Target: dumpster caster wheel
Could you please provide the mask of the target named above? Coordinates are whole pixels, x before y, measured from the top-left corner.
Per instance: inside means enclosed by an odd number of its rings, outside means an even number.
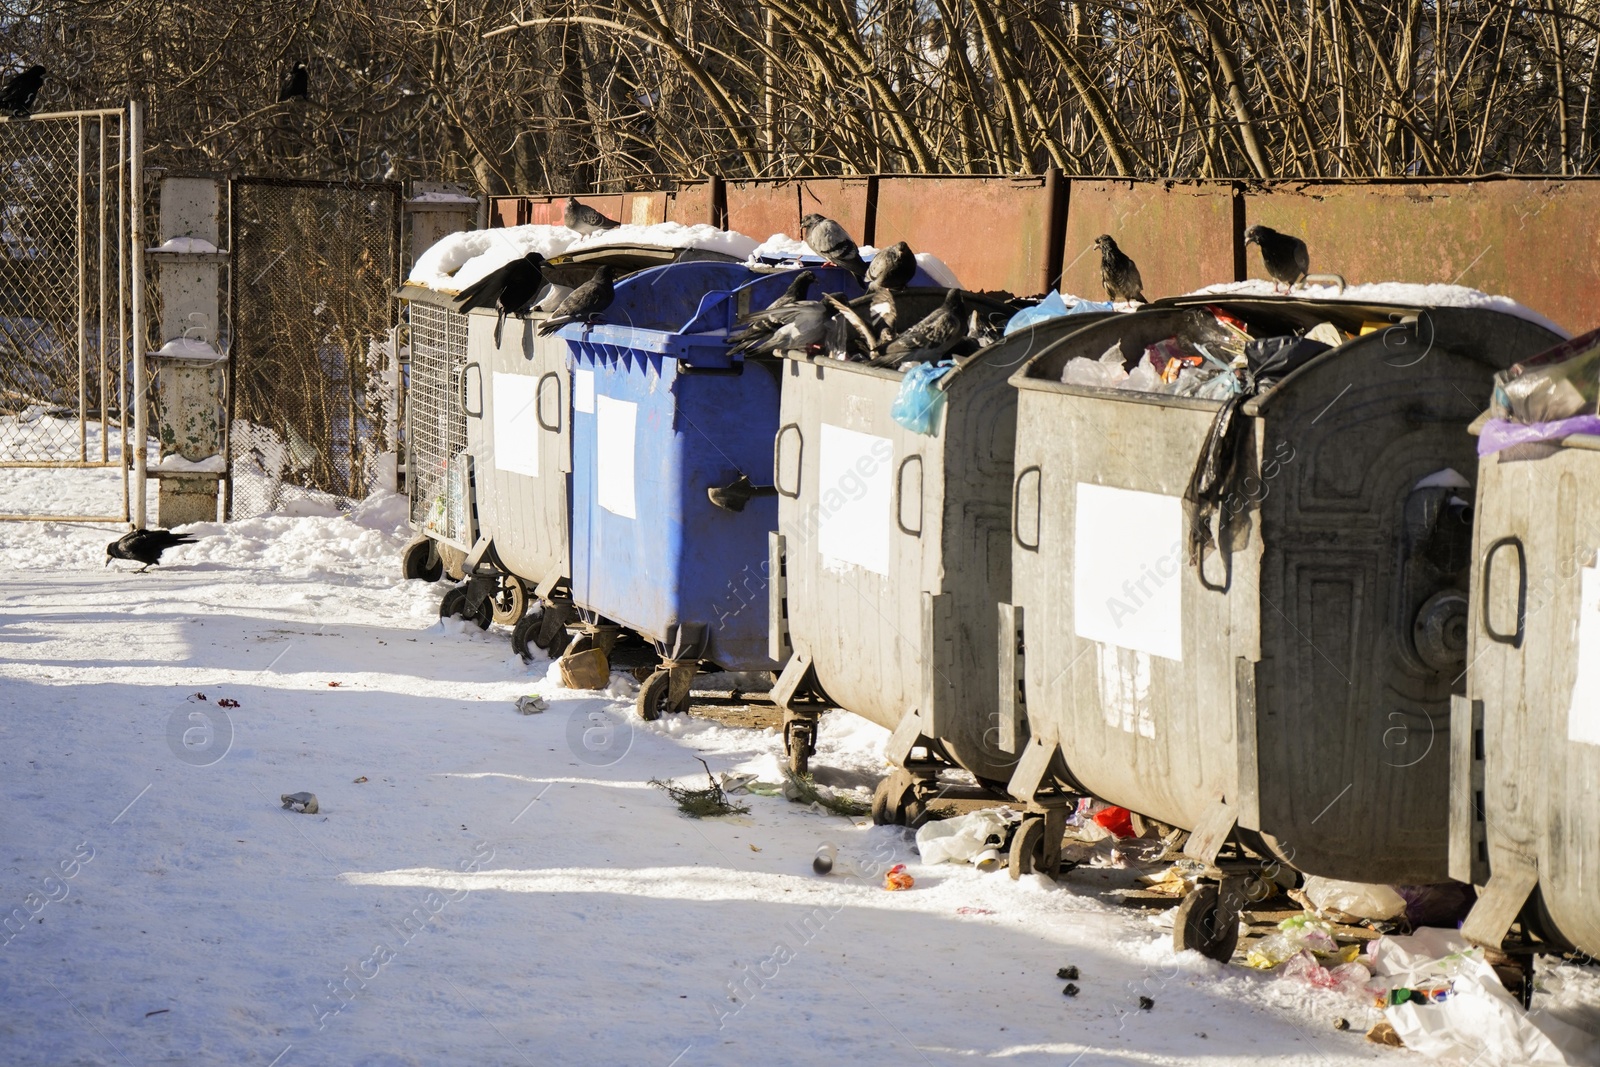
[[[659,719],[664,714],[687,712],[689,704],[687,696],[679,703],[674,705],[671,698],[671,671],[661,669],[653,671],[641,687],[636,702],[636,707],[641,720],[652,721]]]
[[[439,612],[441,620],[447,618],[467,618],[466,599],[467,594],[465,586],[458,586],[445,594],[441,602]],[[485,598],[479,605],[478,611],[468,620],[476,624],[480,630],[486,630],[491,623],[493,610],[490,598]]]
[[[514,626],[524,617],[528,606],[528,596],[525,588],[520,580],[510,575],[502,575],[499,580],[499,586],[490,598],[493,622],[501,625]]]
[[[430,539],[422,538],[407,545],[402,552],[401,561],[402,574],[405,579],[418,579],[432,583],[439,581],[443,575],[443,565]]]
[[[1215,885],[1203,885],[1190,893],[1180,904],[1174,923],[1174,950],[1193,949],[1214,960],[1225,963],[1231,959],[1239,939],[1237,912],[1222,905],[1219,886]]]
[[[815,739],[816,723],[810,720],[798,719],[785,724],[785,734],[788,768],[794,775],[803,777],[809,773],[809,760],[815,751]]]
[[[926,806],[921,796],[916,779],[903,770],[897,770],[879,783],[874,792],[872,803],[872,815],[875,825],[902,825],[914,828],[920,827],[927,819]]]
[[[1024,874],[1037,873],[1054,874],[1045,870],[1045,819],[1035,816],[1024,820],[1014,833],[1009,849],[1008,862],[1009,873],[1012,880],[1019,880]]]

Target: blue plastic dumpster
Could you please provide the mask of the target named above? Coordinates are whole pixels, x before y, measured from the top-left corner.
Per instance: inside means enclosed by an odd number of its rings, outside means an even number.
[[[571,591],[582,632],[567,655],[606,648],[606,635],[626,626],[652,643],[662,662],[641,688],[637,706],[644,719],[687,708],[691,680],[701,667],[731,671],[772,671],[781,666],[768,657],[766,600],[752,592],[765,586],[769,534],[777,526],[777,502],[773,485],[773,443],[779,422],[779,360],[729,356],[727,338],[740,314],[766,307],[786,290],[796,272],[760,273],[738,264],[687,262],[640,272],[619,283],[603,325],[570,324],[559,332],[568,342],[573,373]],[[859,282],[839,268],[817,268],[813,292],[860,295]]]

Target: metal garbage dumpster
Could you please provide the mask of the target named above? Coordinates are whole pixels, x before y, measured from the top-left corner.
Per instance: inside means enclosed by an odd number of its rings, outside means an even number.
[[[1519,919],[1525,943],[1600,955],[1600,685],[1600,437],[1591,431],[1482,456],[1478,470],[1466,694],[1454,698],[1451,737],[1453,751],[1450,874],[1482,889],[1462,930],[1469,939],[1496,948]]]
[[[569,345],[572,374],[572,475],[571,594],[581,632],[566,651],[569,658],[596,648],[605,653],[619,626],[651,641],[661,662],[639,690],[638,711],[646,719],[686,708],[692,679],[702,666],[731,671],[772,671],[780,665],[768,656],[766,611],[743,609],[748,589],[758,588],[778,514],[771,473],[779,404],[778,360],[729,355],[727,339],[739,314],[764,308],[783,293],[797,272],[762,273],[734,263],[688,262],[641,272],[619,283],[603,324],[570,324],[559,332]],[[816,292],[860,294],[859,282],[839,268],[814,269]]]
[[[1184,900],[1174,942],[1225,960],[1232,952],[1247,883],[1214,866],[1225,844],[1307,873],[1364,882],[1430,883],[1446,877],[1449,696],[1461,670],[1471,511],[1459,504],[1477,457],[1467,431],[1496,371],[1558,340],[1549,330],[1520,318],[1480,309],[1222,297],[1169,299],[1076,333],[1033,359],[1011,380],[1019,391],[1013,488],[1012,599],[1002,607],[1002,717],[1031,737],[1009,787],[1019,797],[1058,784],[1188,832],[1186,855],[1210,866],[1213,880]],[[1125,369],[1195,325],[1231,320],[1259,339],[1316,332],[1337,342],[1241,402],[1062,383],[1070,360],[1121,356]],[[1215,459],[1210,508],[1190,490],[1203,453]],[[1232,409],[1232,433],[1213,435],[1224,407]]]
[[[819,705],[840,707],[894,731],[886,755],[899,769],[879,783],[873,814],[883,822],[916,822],[942,766],[958,765],[1003,794],[1022,739],[1001,729],[996,708],[997,634],[994,604],[1010,594],[1010,490],[1017,395],[1008,378],[1043,347],[1105,316],[1101,313],[1052,319],[1021,330],[966,357],[940,382],[944,399],[931,435],[897,424],[891,413],[906,377],[902,370],[797,354],[784,359],[781,414],[775,449],[778,520],[769,567],[771,658],[789,661],[772,694],[784,709],[790,768],[805,771]],[[912,323],[942,302],[944,290],[908,290],[898,295],[901,318]],[[967,305],[1003,325],[1015,309],[970,294]]]

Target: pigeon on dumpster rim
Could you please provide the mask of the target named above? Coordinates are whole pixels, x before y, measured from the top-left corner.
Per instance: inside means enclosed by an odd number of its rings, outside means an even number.
[[[967,315],[961,291],[953,288],[948,291],[942,304],[931,313],[891,341],[882,357],[869,361],[871,366],[898,366],[904,363],[938,360],[967,335]]]
[[[495,344],[499,345],[503,323],[506,315],[521,315],[534,300],[546,283],[541,268],[545,258],[539,253],[531,251],[523,257],[508,265],[496,298],[497,320],[494,334]]]
[[[1279,283],[1285,283],[1290,291],[1297,284],[1304,280],[1309,270],[1309,254],[1305,242],[1297,237],[1281,233],[1263,225],[1254,225],[1245,231],[1244,244],[1256,243],[1260,249],[1267,272],[1274,281],[1274,293]]]
[[[793,315],[783,321],[778,321],[765,328],[751,331],[747,337],[730,347],[729,354],[758,354],[775,356],[787,351],[805,351],[823,343],[835,312],[827,305],[819,301],[794,306]]]
[[[29,115],[47,73],[46,67],[40,65],[34,65],[14,75],[0,92],[0,111],[7,111],[15,118],[25,118]]]
[[[804,243],[825,260],[850,272],[859,280],[864,280],[868,268],[860,256],[857,244],[839,222],[812,212],[801,219]]]
[[[613,271],[610,266],[600,266],[590,280],[577,287],[557,307],[551,318],[538,327],[538,334],[542,336],[549,335],[568,323],[587,320],[604,311],[614,301]]]
[[[619,227],[620,223],[604,215],[594,208],[584,204],[570,196],[566,199],[564,214],[564,226],[586,236],[601,231]]]
[[[1128,302],[1147,302],[1142,290],[1142,280],[1136,263],[1119,249],[1115,241],[1110,235],[1102,235],[1093,242],[1101,251],[1101,272],[1102,282],[1110,300],[1114,302],[1119,298]]]
[[[289,75],[282,84],[278,98],[278,103],[284,103],[294,99],[308,99],[308,71],[305,62],[297,62]]]
[[[730,337],[730,342],[737,343],[792,319],[798,308],[813,302],[808,297],[810,287],[815,281],[815,273],[806,269],[797,274],[784,293],[765,308],[748,312],[738,318],[738,323],[743,329]]]
[[[765,311],[778,310],[807,302],[810,288],[817,278],[812,270],[801,270],[793,279],[782,295],[769,304]]]
[[[114,558],[143,563],[142,567],[136,573],[142,573],[158,563],[164,551],[176,545],[196,543],[195,539],[162,529],[144,529],[132,531],[107,546],[105,566]]]
[[[905,287],[916,273],[917,263],[912,250],[906,242],[900,241],[886,249],[879,251],[868,266],[864,279],[866,288],[873,291],[899,289]]]

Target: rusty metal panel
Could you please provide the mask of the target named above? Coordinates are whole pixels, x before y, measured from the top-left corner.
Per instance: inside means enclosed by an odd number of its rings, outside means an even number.
[[[667,221],[667,193],[656,191],[627,193],[622,195],[621,213],[612,216],[622,223],[645,226],[658,224]]]
[[[746,180],[726,182],[727,228],[760,241],[777,232],[799,237],[800,199],[797,183],[766,180]]]
[[[1062,291],[1090,299],[1107,299],[1100,277],[1100,257],[1093,243],[1100,234],[1110,234],[1138,265],[1148,298],[1153,299],[1186,293],[1206,285],[1235,280],[1235,184],[1216,181],[1144,181],[1073,178],[1070,185],[1064,252]]]
[[[491,228],[520,225],[520,215],[525,198],[518,196],[494,196],[489,198],[489,224]]]
[[[666,195],[666,220],[686,225],[705,224],[716,224],[712,181],[681,182],[675,191]]]
[[[785,231],[798,235],[798,218],[810,213],[817,213],[833,219],[841,224],[859,244],[871,244],[870,201],[875,178],[812,178],[798,182],[799,212],[791,228]],[[751,235],[763,238],[771,234]]]
[[[1270,188],[1249,188],[1244,197],[1246,224],[1264,224],[1300,237],[1308,243],[1312,272],[1337,272],[1350,283],[1385,281],[1458,284],[1512,297],[1571,330],[1582,331],[1600,321],[1600,275],[1593,267],[1593,250],[1600,241],[1600,183],[1568,180],[1510,179],[1450,182],[1408,181],[1329,183],[1282,183]],[[1247,260],[1248,275],[1266,277],[1257,251],[1250,249]]]
[[[878,178],[875,242],[880,248],[904,239],[915,251],[932,253],[949,265],[966,288],[979,291],[1004,290],[1021,296],[1043,293],[1053,266],[1050,262],[1051,197],[1043,175],[1022,178],[905,176]]]

